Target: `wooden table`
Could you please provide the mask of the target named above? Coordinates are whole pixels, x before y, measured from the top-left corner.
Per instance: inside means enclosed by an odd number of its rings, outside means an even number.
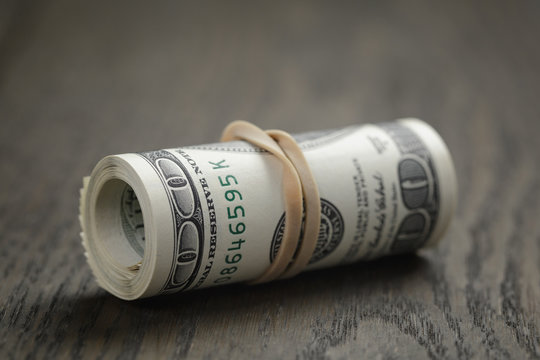
[[[131,1],[74,3],[66,0],[43,2],[6,2],[0,5],[0,235],[0,359],[48,358],[260,358],[540,358],[540,20],[540,6],[538,1],[432,2],[294,2],[136,3]],[[459,208],[450,229],[438,248],[420,253],[305,274],[294,279],[253,287],[233,286],[134,302],[121,301],[97,287],[79,242],[78,193],[82,179],[104,155],[216,141],[225,124],[236,118],[249,119],[264,128],[279,128],[295,132],[390,120],[413,115],[430,122],[445,139],[454,157],[460,185]]]

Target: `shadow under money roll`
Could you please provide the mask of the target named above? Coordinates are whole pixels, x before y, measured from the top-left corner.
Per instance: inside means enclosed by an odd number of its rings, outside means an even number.
[[[283,165],[274,155],[244,140],[171,149],[109,156],[97,163],[90,177],[85,178],[80,201],[81,234],[89,264],[100,286],[118,297],[127,300],[237,282],[253,282],[271,266],[284,243],[286,199],[283,195]],[[354,126],[341,129],[300,134],[294,137],[313,175],[320,197],[320,224],[315,246],[305,271],[370,259],[389,254],[408,252],[435,244],[443,235],[455,210],[457,194],[455,173],[451,157],[442,139],[428,124],[416,119],[404,119],[395,122]],[[302,228],[299,239],[295,240],[296,256],[306,230]]]

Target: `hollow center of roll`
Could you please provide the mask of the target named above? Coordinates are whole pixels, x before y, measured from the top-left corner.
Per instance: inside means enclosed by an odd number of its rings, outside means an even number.
[[[103,186],[98,196],[96,204],[96,229],[98,237],[113,259],[118,262],[123,266],[130,267],[135,266],[140,263],[144,255],[145,241],[145,233],[143,213],[136,194],[132,188],[124,181],[117,179],[113,179],[106,182]]]

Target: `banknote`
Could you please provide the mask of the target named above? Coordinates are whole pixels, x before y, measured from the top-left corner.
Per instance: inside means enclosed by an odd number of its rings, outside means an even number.
[[[127,300],[253,280],[262,274],[274,260],[282,242],[285,225],[285,200],[282,193],[282,165],[273,155],[245,141],[235,141],[109,156],[98,163],[81,190],[80,213],[83,243],[90,266],[99,284],[114,295]],[[321,209],[320,226],[316,247],[305,270],[312,270],[377,258],[385,255],[409,252],[436,244],[445,233],[455,209],[457,194],[455,172],[449,151],[436,131],[419,119],[402,119],[394,122],[358,125],[332,130],[303,133],[294,136],[310,167],[319,189]]]

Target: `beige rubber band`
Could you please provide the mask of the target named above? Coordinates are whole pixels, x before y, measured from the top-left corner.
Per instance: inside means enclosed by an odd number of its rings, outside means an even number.
[[[225,128],[220,141],[245,140],[269,152],[278,158],[283,166],[283,191],[285,206],[285,224],[283,237],[277,254],[274,260],[264,273],[251,283],[260,283],[270,281],[280,277],[291,277],[302,271],[309,262],[316,246],[320,223],[320,200],[317,186],[308,164],[301,150],[295,140],[286,132],[279,130],[264,131],[251,123],[244,121],[234,121]],[[302,227],[302,217],[303,203],[305,207],[304,235],[299,244]]]
[[[293,261],[282,275],[281,277],[286,278],[293,277],[302,271],[308,264],[316,247],[320,226],[321,209],[319,192],[315,179],[301,149],[291,135],[281,130],[268,130],[267,133],[275,140],[285,153],[294,166],[298,175],[299,175],[302,187],[305,214],[304,225],[304,233],[299,248]],[[286,201],[291,201],[287,198]]]

